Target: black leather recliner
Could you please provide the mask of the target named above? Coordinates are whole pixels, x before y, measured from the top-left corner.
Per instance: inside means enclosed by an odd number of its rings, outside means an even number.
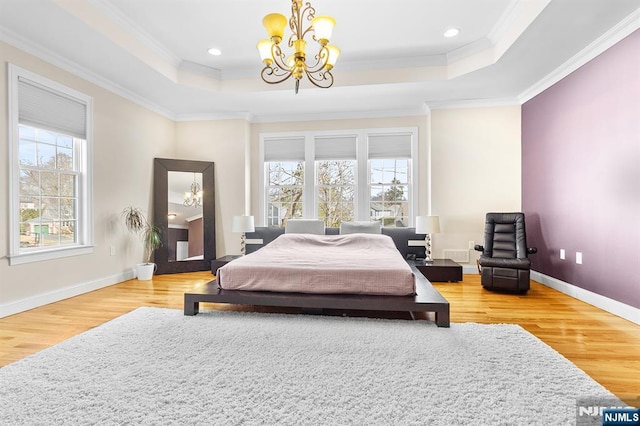
[[[537,248],[528,248],[526,242],[525,215],[521,213],[487,213],[486,218],[484,236],[484,245],[476,245],[475,250],[482,252],[478,260],[478,266],[481,276],[481,282],[483,287],[490,290],[502,290],[526,293],[530,287],[530,261],[527,255],[537,253]]]

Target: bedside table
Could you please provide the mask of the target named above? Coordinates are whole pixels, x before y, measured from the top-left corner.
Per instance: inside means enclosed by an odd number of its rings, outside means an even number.
[[[435,259],[431,262],[421,261],[415,261],[416,268],[431,282],[451,282],[462,281],[463,277],[461,265],[449,259]]]
[[[211,261],[211,271],[213,275],[215,275],[218,269],[223,266],[227,264],[229,262],[242,256],[238,255],[228,255],[220,258],[215,259]]]

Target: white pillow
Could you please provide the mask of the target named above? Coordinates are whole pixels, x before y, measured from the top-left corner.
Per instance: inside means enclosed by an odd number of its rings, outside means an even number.
[[[381,222],[377,221],[356,221],[354,222],[341,222],[340,227],[340,233],[341,235],[357,233],[376,234],[381,234]]]
[[[285,233],[309,234],[324,235],[325,233],[325,225],[324,221],[318,220],[296,219],[290,219],[286,221],[285,229]]]

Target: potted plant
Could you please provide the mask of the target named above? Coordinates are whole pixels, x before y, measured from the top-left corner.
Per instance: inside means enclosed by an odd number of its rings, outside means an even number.
[[[128,230],[133,233],[139,235],[143,243],[144,249],[146,254],[144,263],[140,263],[136,265],[136,275],[139,280],[151,280],[157,267],[155,263],[151,262],[152,256],[155,250],[162,246],[162,238],[163,230],[161,226],[149,223],[141,210],[135,207],[126,207],[122,212],[122,217],[125,225]]]

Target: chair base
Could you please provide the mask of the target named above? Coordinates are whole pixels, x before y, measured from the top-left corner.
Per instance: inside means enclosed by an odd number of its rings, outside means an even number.
[[[503,268],[497,267],[488,267],[484,266],[481,270],[481,283],[484,288],[488,290],[508,291],[522,293],[526,293],[530,288],[530,271],[528,270]]]

